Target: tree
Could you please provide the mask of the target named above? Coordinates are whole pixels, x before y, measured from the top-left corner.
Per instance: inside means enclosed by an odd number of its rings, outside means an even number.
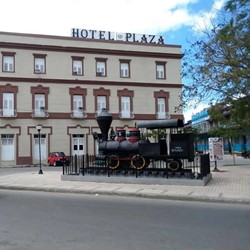
[[[214,136],[221,136],[224,138],[228,138],[229,144],[229,149],[233,156],[234,155],[233,148],[233,139],[241,137],[249,133],[250,129],[250,108],[242,108],[245,107],[250,107],[250,96],[249,96],[232,101],[229,106],[229,104],[222,103],[218,103],[210,108],[208,111],[212,120],[219,121],[219,125],[214,127],[209,131],[209,135]],[[235,157],[234,160],[235,163]]]
[[[249,126],[250,117],[249,112],[250,107],[249,103],[250,87],[250,13],[250,0],[228,0],[224,7],[224,11],[220,13],[218,20],[214,21],[211,29],[204,30],[202,37],[191,45],[189,50],[185,52],[183,63],[183,77],[187,79],[188,83],[184,85],[183,96],[183,100],[184,106],[196,99],[196,104],[206,101],[212,103],[222,103],[228,106],[233,117],[244,126]]]

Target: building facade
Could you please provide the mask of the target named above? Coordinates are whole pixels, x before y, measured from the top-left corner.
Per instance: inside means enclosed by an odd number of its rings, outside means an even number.
[[[198,129],[199,132],[196,143],[196,149],[204,152],[208,152],[209,148],[209,143],[208,141],[210,137],[212,137],[209,133],[210,130],[219,126],[224,126],[217,121],[211,119],[209,113],[209,108],[206,108],[201,111],[196,113],[197,114],[192,115],[191,126]],[[249,151],[250,149],[250,133],[248,132],[233,138],[223,138],[224,150],[226,152],[230,152],[230,154],[232,149],[234,152],[238,152]],[[232,119],[230,117],[230,112],[223,112],[223,113],[228,119]]]
[[[62,151],[67,155],[95,154],[97,148],[92,133],[100,132],[96,120],[96,115],[102,108],[106,108],[113,116],[112,126],[114,130],[121,128],[129,129],[139,120],[165,119],[170,117],[183,119],[182,112],[175,109],[182,103],[180,97],[182,88],[181,77],[181,47],[177,45],[171,45],[146,42],[111,40],[76,37],[67,37],[0,32],[0,166],[27,165],[39,163],[41,150],[42,163],[46,165],[49,152]],[[39,134],[36,125],[43,126]]]
[[[199,151],[204,151],[204,152],[208,151],[209,146],[208,144],[208,140],[209,136],[208,133],[212,125],[210,120],[210,116],[208,112],[208,109],[206,108],[199,112],[196,112],[198,113],[192,115],[191,126],[197,129],[198,129],[199,133],[196,143],[196,149]]]

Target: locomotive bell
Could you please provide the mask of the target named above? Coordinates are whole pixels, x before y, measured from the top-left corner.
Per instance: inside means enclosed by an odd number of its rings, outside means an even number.
[[[104,140],[108,140],[108,132],[110,128],[111,122],[112,124],[112,114],[109,113],[106,109],[102,109],[100,113],[98,114],[96,119],[100,129],[102,133],[102,139]]]

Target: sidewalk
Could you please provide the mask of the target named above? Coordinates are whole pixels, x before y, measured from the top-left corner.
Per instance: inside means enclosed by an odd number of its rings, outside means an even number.
[[[250,204],[250,159],[246,159],[245,164],[240,164],[235,166],[231,165],[224,166],[219,164],[217,169],[221,171],[212,171],[212,180],[205,186],[191,186],[175,185],[135,184],[113,183],[96,182],[66,181],[62,181],[61,178],[62,172],[58,171],[44,171],[43,175],[38,175],[38,170],[29,172],[0,176],[0,189],[21,190],[46,191],[56,192],[79,193],[97,195],[111,195],[128,196],[163,199],[185,200],[202,201],[225,202]],[[213,166],[210,167],[213,170]]]

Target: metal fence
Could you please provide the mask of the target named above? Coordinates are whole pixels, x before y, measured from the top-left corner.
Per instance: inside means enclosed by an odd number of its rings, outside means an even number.
[[[138,168],[132,168],[130,164],[124,165],[115,169],[111,169],[108,165],[109,160],[109,156],[90,155],[86,155],[76,156],[71,156],[69,165],[63,165],[63,175],[101,175],[109,177],[114,175],[119,176],[133,176],[136,178],[144,176],[154,177],[169,178],[177,177],[178,178],[197,179],[201,179],[206,176],[210,173],[210,163],[208,154],[200,155],[196,155],[194,161],[190,162],[186,159],[180,161],[182,165],[178,170],[172,169],[169,165],[168,159],[164,157],[151,157],[154,159],[150,161],[147,167],[142,169]]]

